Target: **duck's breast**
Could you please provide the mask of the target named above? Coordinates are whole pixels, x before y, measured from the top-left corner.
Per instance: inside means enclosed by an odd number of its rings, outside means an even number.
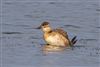
[[[65,46],[66,44],[66,40],[67,42],[66,38],[60,35],[57,35],[53,36],[49,36],[46,38],[46,42],[51,45],[61,46]]]

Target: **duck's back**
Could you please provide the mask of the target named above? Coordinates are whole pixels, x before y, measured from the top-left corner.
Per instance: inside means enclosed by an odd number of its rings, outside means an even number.
[[[68,38],[67,32],[66,32],[60,28],[54,29],[55,32],[57,32],[67,38]]]

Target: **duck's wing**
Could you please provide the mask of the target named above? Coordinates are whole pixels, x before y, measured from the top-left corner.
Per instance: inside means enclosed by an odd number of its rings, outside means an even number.
[[[66,31],[65,31],[60,28],[58,28],[53,31],[57,32],[65,37],[66,37],[66,38],[69,42],[69,44],[72,48],[73,44],[75,44],[77,40],[76,41],[76,37],[73,38],[71,42]],[[73,42],[72,43],[72,41],[73,41]]]
[[[67,32],[61,29],[62,28],[58,28],[53,30],[53,31],[57,32],[67,38],[68,38]]]
[[[68,37],[68,36],[67,32],[61,29],[62,28],[58,28],[53,31],[57,32],[65,37],[69,40],[69,44],[72,48],[77,41],[76,36],[72,38],[74,39],[70,40]]]

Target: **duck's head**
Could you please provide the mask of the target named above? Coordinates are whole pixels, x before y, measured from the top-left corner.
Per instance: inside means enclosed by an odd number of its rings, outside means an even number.
[[[50,32],[51,31],[51,27],[48,25],[50,25],[49,22],[46,21],[42,23],[38,28],[38,29],[42,29],[43,32]]]

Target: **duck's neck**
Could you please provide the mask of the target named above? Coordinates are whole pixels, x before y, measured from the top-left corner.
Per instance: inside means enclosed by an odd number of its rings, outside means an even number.
[[[52,32],[52,30],[50,30],[43,33],[47,33],[47,34]]]

